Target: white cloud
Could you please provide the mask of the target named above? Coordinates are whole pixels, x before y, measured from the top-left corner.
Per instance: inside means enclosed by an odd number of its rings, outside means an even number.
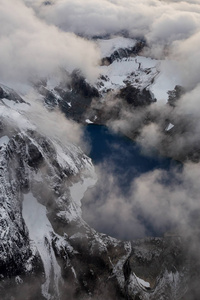
[[[72,33],[65,33],[61,31],[53,25],[48,25],[43,21],[39,20],[32,9],[25,6],[23,2],[19,0],[2,0],[0,4],[0,76],[1,80],[26,81],[38,77],[38,78],[51,76],[60,68],[64,68],[70,72],[75,68],[80,68],[86,77],[91,80],[96,76],[98,71],[96,67],[99,58],[97,49],[93,43],[80,38]]]
[[[94,188],[90,190],[84,200],[85,204],[84,216],[88,222],[98,230],[122,239],[129,239],[142,238],[148,235],[152,235],[152,232],[164,232],[169,229],[173,230],[179,228],[190,231],[195,229],[196,223],[193,218],[194,214],[199,210],[199,197],[200,189],[199,184],[200,168],[199,164],[188,163],[183,166],[183,170],[179,172],[175,169],[169,174],[167,171],[159,169],[141,175],[132,181],[129,192],[125,195],[119,187],[115,172],[109,162],[105,162],[98,166],[97,170],[99,178],[99,183],[96,190]]]
[[[54,140],[61,141],[63,145],[67,145],[71,143],[81,147],[82,149],[86,150],[88,146],[86,141],[84,139],[84,128],[79,124],[75,121],[66,119],[65,115],[58,110],[54,110],[50,111],[46,109],[42,103],[40,95],[36,92],[32,90],[24,97],[25,101],[31,104],[29,108],[25,113],[27,117],[36,128],[38,132],[47,137]]]
[[[189,129],[168,145],[169,155],[173,155],[199,143],[200,117],[198,108],[199,102],[200,54],[199,50],[200,38],[200,6],[199,1],[191,1],[125,0],[54,0],[52,5],[43,6],[41,0],[1,0],[0,5],[0,81],[24,82],[38,78],[56,76],[60,67],[72,72],[73,68],[80,68],[87,78],[91,81],[98,73],[97,63],[100,56],[94,43],[79,37],[75,34],[92,36],[96,35],[115,34],[123,30],[127,30],[131,36],[137,36],[144,35],[149,43],[151,56],[159,57],[170,56],[179,62],[184,84],[188,92],[184,95],[170,115],[175,121],[181,117],[188,121],[188,115],[191,114]],[[93,207],[94,214],[90,214],[89,218],[95,219],[113,230],[120,230],[120,235],[127,231],[127,237],[131,236],[134,228],[136,237],[146,235],[146,229],[140,219],[141,213],[156,228],[164,228],[168,222],[183,222],[189,224],[192,212],[197,208],[199,191],[198,183],[199,173],[199,164],[186,164],[181,175],[175,172],[174,176],[176,180],[171,186],[165,186],[160,179],[166,176],[165,172],[157,170],[148,174],[141,176],[132,183],[131,195],[127,199],[120,192],[113,174],[104,165],[99,167],[99,175],[102,179],[102,186],[105,190],[101,201]],[[111,125],[126,130],[136,128],[142,123],[147,113],[159,115],[157,125],[153,124],[142,127],[139,140],[146,150],[156,147],[160,147],[163,137],[161,121],[166,117],[169,111],[164,108],[153,105],[146,111],[121,111],[121,119]],[[81,140],[82,130],[73,123],[69,123],[61,116],[55,113],[48,115],[48,122],[51,126],[43,124],[47,116],[35,103],[33,110],[35,121],[44,133],[50,135],[49,128],[55,128],[52,134],[58,135],[61,140],[66,131],[73,143]],[[118,223],[120,229],[115,229]]]
[[[174,57],[179,63],[183,78],[184,86],[188,88],[188,89],[192,89],[196,87],[199,84],[200,80],[199,81],[200,75],[200,54],[199,50],[200,38],[200,29],[198,32],[192,35],[186,39],[181,41],[177,41],[173,43],[172,51]]]

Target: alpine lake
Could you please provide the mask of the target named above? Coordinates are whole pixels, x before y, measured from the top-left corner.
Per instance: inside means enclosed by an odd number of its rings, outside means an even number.
[[[129,233],[125,230],[123,235],[121,228],[121,222],[118,223],[117,217],[121,213],[117,211],[116,219],[110,226],[108,220],[104,220],[104,217],[100,214],[104,211],[100,209],[102,205],[106,207],[105,202],[112,197],[114,191],[117,187],[117,193],[123,195],[124,199],[130,199],[131,188],[134,180],[143,174],[159,169],[167,171],[168,176],[166,182],[162,183],[168,185],[173,179],[173,168],[182,168],[181,164],[169,158],[159,156],[157,152],[150,156],[145,155],[138,144],[120,133],[116,133],[112,131],[105,126],[101,125],[90,124],[85,126],[84,138],[90,143],[90,149],[88,155],[91,158],[94,165],[97,170],[98,179],[96,184],[87,190],[82,200],[82,205],[83,219],[96,230],[105,234],[124,240],[138,238],[142,238],[144,237],[136,234],[133,227],[133,234]],[[172,223],[163,230],[155,229],[153,225],[149,220],[145,220],[141,214],[140,218],[149,236],[162,236],[167,231],[171,229]],[[112,203],[112,207],[117,210],[117,204],[113,198]]]

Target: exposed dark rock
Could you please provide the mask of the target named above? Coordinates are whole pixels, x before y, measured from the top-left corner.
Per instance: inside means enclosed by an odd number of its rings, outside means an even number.
[[[25,103],[25,101],[12,89],[6,87],[2,85],[0,85],[0,99],[6,98],[5,99],[16,101],[14,102],[18,103]]]
[[[38,89],[40,94],[44,96],[44,100],[45,104],[47,104],[49,108],[53,108],[58,104],[58,100],[57,99],[53,93],[53,92],[49,90],[45,87],[43,85],[38,88],[40,89]]]
[[[146,45],[146,42],[143,40],[138,40],[138,41],[134,47],[130,48],[120,48],[112,53],[109,57],[106,57],[102,58],[101,63],[101,65],[108,65],[112,63],[116,60],[124,58],[129,58],[127,57],[138,55]]]
[[[184,88],[182,86],[178,85],[176,85],[174,89],[175,90],[168,91],[168,101],[169,105],[172,105],[170,106],[175,107],[176,105],[177,99],[178,101],[185,92]]]
[[[121,89],[119,95],[119,97],[125,100],[126,100],[127,103],[135,107],[141,106],[145,106],[150,104],[155,101],[153,97],[152,99],[152,95],[149,90],[145,89],[141,90],[130,85],[127,85],[127,86]]]

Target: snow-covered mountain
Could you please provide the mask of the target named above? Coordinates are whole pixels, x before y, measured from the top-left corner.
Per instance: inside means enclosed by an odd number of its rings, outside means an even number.
[[[57,300],[76,299],[183,299],[190,285],[190,277],[194,272],[187,255],[183,240],[180,236],[167,236],[163,238],[151,238],[130,242],[123,242],[97,232],[88,226],[82,218],[81,207],[81,198],[88,187],[95,184],[96,178],[91,160],[83,153],[81,149],[69,142],[59,140],[52,135],[44,136],[31,114],[32,105],[23,100],[16,92],[2,85],[0,105],[1,123],[0,152],[1,192],[0,225],[1,229],[0,250],[0,276],[1,280],[0,291],[2,300],[13,299],[53,299]]]
[[[199,204],[200,184],[200,112],[199,108],[200,80],[199,46],[200,42],[200,5],[198,0],[144,0],[140,1],[132,0],[0,0],[0,208],[0,300],[106,300],[199,300],[200,260],[200,208]],[[112,139],[110,133],[129,143],[133,156],[132,162],[138,161],[139,168],[146,164],[144,160],[139,160],[132,150],[133,143],[143,156],[148,156],[151,168],[144,172],[129,165],[128,159],[122,172],[119,164],[127,157],[128,147],[119,141],[108,147],[116,160],[113,164],[108,153],[96,166],[85,153],[89,153],[90,147],[87,134],[88,124],[103,125],[102,127],[89,126],[96,139],[97,152],[103,148],[97,130],[104,128],[110,143]],[[84,217],[99,223],[105,231],[122,237],[135,236],[143,239],[122,241],[95,230],[87,223]],[[169,168],[161,168],[152,161],[162,155],[169,163]],[[82,214],[82,202],[86,198],[86,215]],[[165,232],[161,238],[145,236],[160,233]],[[113,151],[118,149],[122,152],[116,156]],[[96,181],[99,189],[94,193]]]
[[[186,300],[196,286],[198,262],[194,266],[192,254],[187,249],[188,236],[171,234],[161,238],[148,238],[143,240],[122,242],[92,229],[82,218],[81,200],[87,188],[95,184],[96,178],[91,159],[84,154],[82,150],[68,139],[67,133],[64,140],[53,134],[51,128],[43,131],[32,103],[27,95],[24,99],[13,90],[0,84],[0,150],[1,154],[0,163],[1,196],[0,217],[0,291],[2,300],[13,299],[47,299],[51,300],[78,299],[134,299],[153,300],[157,299]],[[147,106],[156,101],[168,101],[173,108],[173,102],[182,91],[176,86],[180,83],[176,72],[173,78],[169,76],[174,66],[172,62],[155,60],[141,55],[144,44],[139,41],[119,37],[107,40],[96,40],[102,52],[101,75],[92,86],[77,69],[71,74],[66,74],[67,80],[55,85],[50,81],[40,81],[33,86],[37,92],[30,96],[43,100],[47,109],[43,108],[45,113],[43,123],[48,122],[47,127],[51,126],[50,115],[53,109],[55,114],[59,113],[56,108],[60,108],[67,117],[82,123],[103,123],[115,114],[105,116],[104,108],[114,99],[123,98],[131,109],[140,106]],[[163,129],[168,137],[174,126],[169,120],[164,122]],[[165,86],[161,86],[161,82],[165,82]],[[39,118],[43,118],[42,111]]]
[[[100,71],[102,75],[99,79],[96,84],[101,93],[105,93],[109,90],[118,90],[129,85],[141,90],[148,89],[152,92],[152,97],[158,101],[168,101],[168,96],[167,92],[174,89],[175,85],[181,84],[179,75],[178,74],[175,61],[165,60],[158,60],[147,57],[142,54],[142,51],[146,44],[141,40],[137,40],[121,37],[116,37],[106,40],[102,39],[97,41],[101,52],[103,67],[102,65]]]
[[[75,70],[70,74],[65,73],[63,77],[63,81],[59,83],[51,80],[42,80],[36,83],[35,87],[43,97],[46,104],[50,107],[54,107],[59,106],[66,116],[82,123],[106,123],[103,114],[110,105],[110,98],[122,98],[127,103],[134,107],[148,105],[159,100],[163,103],[167,103],[169,96],[169,91],[173,91],[176,87],[182,84],[180,75],[175,61],[165,60],[158,60],[148,57],[143,54],[146,45],[144,41],[140,39],[131,39],[118,36],[113,38],[103,39],[96,39],[96,43],[101,55],[101,60],[99,68],[100,75],[96,81],[90,84],[83,76],[79,70]]]

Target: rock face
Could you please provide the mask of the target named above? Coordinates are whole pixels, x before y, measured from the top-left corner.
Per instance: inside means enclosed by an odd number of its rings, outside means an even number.
[[[40,299],[60,300],[69,299],[140,299],[145,300],[168,299],[172,300],[185,299],[184,296],[189,295],[191,300],[196,299],[191,293],[191,276],[198,278],[194,264],[194,256],[188,254],[185,240],[179,236],[167,236],[163,238],[151,238],[129,242],[123,242],[97,232],[88,226],[82,218],[80,200],[87,187],[94,184],[96,179],[91,161],[80,149],[69,143],[65,144],[51,137],[42,135],[26,116],[26,110],[32,108],[24,102],[18,103],[16,94],[10,93],[5,101],[3,97],[0,106],[1,120],[0,153],[0,177],[1,183],[0,196],[0,292],[2,300],[12,299],[19,300],[27,298],[31,300]],[[194,279],[192,288],[196,287]]]
[[[50,89],[45,81],[40,81],[42,82],[37,83],[36,87],[39,93],[43,96],[44,102],[49,109],[53,109],[58,106],[59,108],[66,116],[68,118],[75,120],[75,121],[85,123],[85,114],[91,105],[92,99],[99,98],[99,93],[96,87],[90,85],[78,70],[74,70],[71,74],[67,76],[66,80],[59,85],[54,87],[53,89]]]
[[[135,56],[139,54],[145,46],[146,44],[144,40],[137,40],[133,46],[125,47],[120,47],[120,46],[115,50],[109,55],[102,58],[101,64],[104,65],[112,64],[115,60],[120,60],[124,58],[127,58],[131,56]]]
[[[109,105],[108,94],[113,93],[113,98],[120,98],[124,99],[126,104],[134,107],[145,106],[150,104],[156,100],[150,88],[159,72],[158,66],[159,62],[139,55],[146,44],[144,40],[134,40],[120,37],[106,40],[98,40],[100,49],[102,51],[101,66],[99,66],[100,72],[99,78],[94,83],[88,83],[79,70],[75,70],[70,74],[64,74],[63,78],[65,78],[60,84],[52,86],[48,82],[44,80],[36,84],[37,91],[42,95],[45,104],[51,109],[58,107],[64,112],[67,117],[81,123],[85,123],[86,119],[91,119],[93,123],[106,123],[102,117],[106,112]],[[101,106],[101,116],[99,113],[98,106]]]
[[[138,89],[130,85],[125,86],[127,87],[121,89],[120,92],[119,97],[123,99],[130,105],[135,107],[139,107],[149,105],[153,102],[152,95],[148,90],[144,88],[143,90]]]
[[[0,88],[0,99],[6,99],[15,101],[17,103],[24,103],[23,99],[12,89],[9,88],[3,85],[1,85]]]

